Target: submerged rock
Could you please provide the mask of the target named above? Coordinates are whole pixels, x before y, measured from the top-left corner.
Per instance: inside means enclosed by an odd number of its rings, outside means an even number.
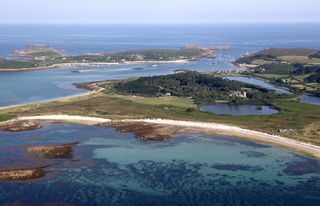
[[[42,157],[49,159],[71,159],[72,157],[72,148],[79,143],[73,143],[71,144],[58,145],[50,146],[38,146],[30,147],[26,150],[30,153],[37,152],[42,154]]]

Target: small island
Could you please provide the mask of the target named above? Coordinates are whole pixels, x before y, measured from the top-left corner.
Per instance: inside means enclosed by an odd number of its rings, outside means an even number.
[[[200,58],[215,58],[215,52],[218,50],[226,49],[230,48],[225,46],[217,47],[202,47],[194,45],[187,45],[178,50],[166,50],[160,49],[124,51],[109,53],[90,53],[76,56],[68,55],[64,52],[46,45],[40,45],[28,45],[25,49],[12,52],[12,58],[0,58],[0,71],[26,71],[44,69],[68,66],[87,66],[94,65],[117,64],[140,63],[167,63],[172,62],[181,63],[190,61],[194,61]]]

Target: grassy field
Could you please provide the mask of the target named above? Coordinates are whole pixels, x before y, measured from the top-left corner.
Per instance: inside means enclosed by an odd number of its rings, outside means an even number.
[[[255,76],[260,77],[264,79],[268,79],[279,78],[287,78],[288,76],[289,75],[274,74],[259,73],[255,74]]]
[[[26,68],[30,68],[35,67],[35,63],[33,62],[13,61],[15,60],[3,60],[5,61],[0,61],[0,69],[4,68],[7,69],[15,69]]]
[[[271,55],[276,57],[289,56],[309,56],[318,51],[316,50],[304,48],[268,48],[270,49],[265,49],[258,52],[258,54]]]
[[[254,65],[260,65],[269,64],[273,63],[273,61],[260,59],[256,59],[258,60],[253,60],[252,63]]]
[[[109,97],[120,98],[120,99],[129,100],[136,103],[150,105],[158,106],[163,105],[174,106],[184,108],[192,108],[196,109],[197,107],[193,102],[193,100],[191,99],[182,98],[171,96],[166,96],[157,98],[147,97],[133,96],[113,95],[109,95]]]
[[[312,58],[311,60],[308,56],[281,56],[280,59],[293,63],[308,64],[312,64],[319,65],[320,63],[320,59],[316,58]]]
[[[12,115],[0,114],[0,122],[3,121],[9,120],[10,119],[14,117],[14,115]]]
[[[306,142],[310,142],[315,144],[320,145],[320,107],[286,100],[277,100],[272,103],[280,109],[280,113],[276,115],[260,116],[239,116],[217,115],[201,112],[197,110],[191,111],[186,108],[197,107],[188,99],[182,99],[169,97],[163,98],[133,98],[129,96],[118,96],[101,93],[91,96],[79,98],[71,100],[38,104],[4,110],[0,110],[0,115],[5,118],[9,115],[14,116],[39,115],[52,114],[62,114],[77,115],[92,116],[116,119],[139,118],[161,118],[179,120],[185,120],[220,123],[239,126],[245,128],[269,133],[284,136]]]
[[[39,57],[43,56],[48,57],[58,57],[62,56],[59,52],[51,51],[45,51],[41,52],[38,52],[30,54],[31,56],[35,57]]]

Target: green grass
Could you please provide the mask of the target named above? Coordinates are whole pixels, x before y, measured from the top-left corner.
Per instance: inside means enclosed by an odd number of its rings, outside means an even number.
[[[14,117],[12,115],[0,114],[0,123],[2,121],[6,121]]]
[[[313,54],[318,51],[317,50],[302,48],[268,48],[270,49],[265,49],[258,52],[257,54],[264,55],[271,55],[276,57],[287,56],[308,56]]]
[[[279,78],[287,78],[288,76],[289,75],[277,74],[270,74],[262,73],[258,73],[254,75],[262,78],[270,79]]]
[[[0,69],[15,69],[26,68],[30,68],[35,67],[35,66],[34,62],[15,61],[13,60],[3,60],[5,61],[0,61]]]
[[[262,73],[267,74],[285,75],[290,75],[293,68],[293,66],[289,64],[267,64],[262,66],[262,67],[267,70],[266,71]]]
[[[192,99],[182,98],[171,96],[167,96],[155,98],[149,97],[132,96],[114,95],[108,95],[111,97],[119,98],[132,101],[133,102],[141,104],[153,105],[157,105],[158,106],[163,105],[174,106],[184,108],[197,108]]]
[[[287,61],[291,63],[310,64],[316,64],[314,65],[320,64],[320,59],[314,58],[311,59],[307,56],[283,56],[279,57],[279,58],[285,61]]]
[[[31,53],[30,55],[34,57],[39,57],[43,56],[50,57],[57,57],[61,56],[61,54],[57,52],[51,51],[45,51],[41,52]]]

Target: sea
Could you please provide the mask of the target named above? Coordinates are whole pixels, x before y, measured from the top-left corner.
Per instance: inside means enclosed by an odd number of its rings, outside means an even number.
[[[110,127],[90,126],[56,123],[32,131],[16,132],[8,132],[0,131],[0,168],[41,166],[47,172],[45,177],[33,180],[12,182],[0,181],[0,205],[83,205],[160,206],[164,205],[187,206],[239,205],[254,206],[284,205],[291,206],[320,206],[320,160],[285,149],[227,136],[197,133],[176,135],[168,140],[157,142],[140,140],[131,132],[120,132]],[[87,91],[75,88],[74,83],[90,81],[170,74],[177,69],[188,69],[203,72],[238,69],[231,63],[246,52],[255,52],[265,48],[273,47],[294,48],[298,47],[320,49],[320,24],[295,24],[214,24],[192,25],[0,25],[0,55],[9,58],[12,51],[22,49],[29,44],[46,44],[66,52],[71,55],[145,49],[178,49],[188,44],[207,46],[226,45],[232,47],[228,50],[218,51],[216,60],[202,59],[197,62],[161,64],[116,65],[83,67],[70,67],[28,72],[10,72],[0,73],[0,106],[6,106],[43,101],[83,93]],[[37,161],[26,151],[29,146],[54,145],[78,142],[73,149],[73,156],[69,159]],[[90,72],[78,72],[82,70],[90,70]]]

